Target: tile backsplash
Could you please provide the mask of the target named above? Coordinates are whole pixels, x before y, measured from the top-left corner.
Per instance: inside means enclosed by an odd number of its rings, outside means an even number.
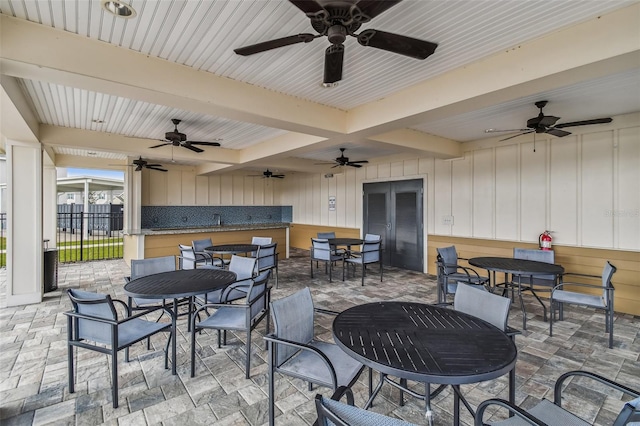
[[[292,219],[292,206],[141,206],[141,225],[142,229],[188,228],[216,226],[218,216],[221,225],[233,225],[267,223],[290,223]]]

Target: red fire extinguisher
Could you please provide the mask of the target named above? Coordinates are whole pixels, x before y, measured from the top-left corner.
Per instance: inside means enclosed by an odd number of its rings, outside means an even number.
[[[552,237],[550,233],[550,231],[545,231],[541,234],[539,236],[539,248],[542,250],[552,250]]]

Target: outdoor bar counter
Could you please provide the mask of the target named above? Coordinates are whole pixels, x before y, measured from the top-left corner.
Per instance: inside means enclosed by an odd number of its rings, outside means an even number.
[[[178,244],[191,245],[192,240],[211,238],[214,244],[249,243],[254,236],[265,237],[271,237],[273,242],[278,243],[278,251],[280,259],[288,257],[289,247],[289,223],[266,223],[226,225],[203,227],[186,227],[156,228],[124,231],[124,259],[129,263],[131,259],[135,259],[173,255],[179,256]]]

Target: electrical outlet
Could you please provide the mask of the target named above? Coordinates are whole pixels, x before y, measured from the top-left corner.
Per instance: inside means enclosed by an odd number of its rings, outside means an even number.
[[[454,217],[450,215],[448,216],[443,216],[442,219],[442,224],[446,226],[452,226],[454,223]]]

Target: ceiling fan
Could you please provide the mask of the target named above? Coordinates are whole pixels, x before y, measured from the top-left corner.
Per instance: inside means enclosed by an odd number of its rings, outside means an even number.
[[[357,168],[363,167],[361,165],[369,162],[367,160],[351,161],[350,162],[349,158],[344,156],[344,152],[347,148],[340,148],[341,156],[336,158],[334,162],[330,163],[315,163],[318,164],[334,164],[332,168],[343,166],[349,166]]]
[[[268,169],[265,171],[260,175],[250,175],[248,176],[257,177],[262,177],[263,179],[268,178],[277,178],[281,179],[285,177],[285,175],[281,174],[275,174],[269,170]]]
[[[613,118],[603,118],[579,121],[555,124],[561,117],[549,116],[544,115],[542,110],[546,105],[548,101],[537,101],[535,105],[540,111],[537,117],[527,120],[527,128],[506,130],[486,129],[485,133],[518,132],[518,134],[510,136],[500,141],[504,141],[522,135],[532,133],[547,133],[559,137],[569,136],[572,133],[561,129],[568,127],[610,123]]]
[[[151,164],[144,160],[140,157],[139,159],[135,160],[133,160],[132,165],[132,166],[136,166],[135,171],[140,171],[144,168],[150,169],[151,170],[155,170],[163,172],[167,172],[167,170],[163,168],[161,164]]]
[[[271,40],[235,49],[234,53],[245,56],[299,43],[308,43],[319,37],[326,36],[331,44],[325,51],[324,72],[323,85],[329,87],[343,78],[342,74],[344,51],[344,43],[347,35],[355,37],[359,44],[419,59],[424,59],[433,54],[438,45],[434,43],[396,34],[373,29],[367,29],[357,34],[356,32],[362,24],[368,22],[375,17],[400,2],[402,0],[288,0],[303,12],[311,20],[311,25],[318,34],[304,33]]]
[[[220,146],[220,143],[216,142],[209,142],[191,141],[187,140],[187,135],[178,131],[177,127],[181,120],[179,119],[170,119],[175,126],[174,131],[165,133],[166,142],[158,145],[152,146],[149,148],[156,148],[168,145],[177,146],[181,146],[197,153],[203,152],[202,149],[193,145],[212,146]],[[215,141],[221,141],[222,139],[218,138],[214,138]]]

